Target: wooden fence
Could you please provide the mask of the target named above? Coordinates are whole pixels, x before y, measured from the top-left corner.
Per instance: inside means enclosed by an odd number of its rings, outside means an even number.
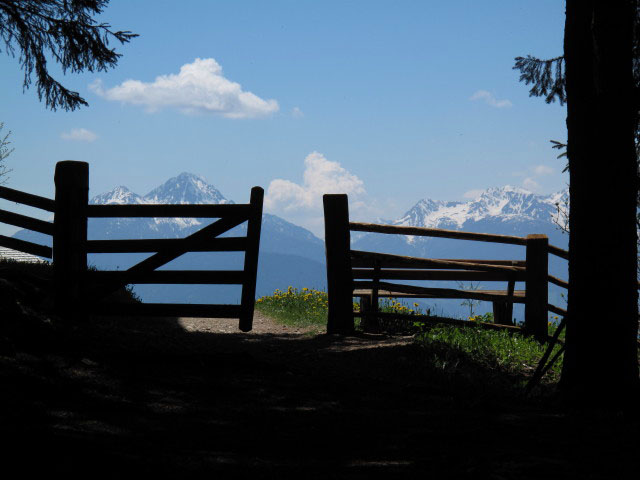
[[[92,205],[88,204],[89,166],[86,162],[64,161],[56,165],[55,180],[56,194],[53,200],[0,186],[0,197],[54,213],[54,223],[0,210],[0,222],[39,232],[53,237],[53,248],[0,235],[1,246],[53,259],[55,306],[62,316],[76,316],[91,312],[103,314],[210,317],[215,318],[239,318],[239,328],[243,331],[251,330],[255,298],[257,269],[264,191],[259,187],[252,188],[250,204],[174,205]],[[132,304],[103,302],[104,297],[128,284],[236,284],[242,286],[240,305],[226,304]],[[218,218],[217,220],[185,238],[177,239],[92,240],[87,240],[88,218],[139,218],[144,217]],[[244,266],[243,270],[206,271],[156,270],[185,253],[196,252],[244,252]],[[155,253],[126,271],[92,271],[87,268],[87,253],[137,253]],[[243,237],[221,237],[220,235],[247,221],[247,234]]]
[[[329,304],[327,333],[348,333],[354,329],[354,317],[360,316],[368,326],[382,318],[409,318],[417,320],[446,322],[464,325],[469,323],[443,318],[395,313],[378,312],[378,299],[382,297],[475,299],[493,302],[495,324],[484,324],[489,328],[521,329],[511,324],[513,303],[525,304],[525,319],[522,330],[542,340],[548,338],[548,311],[565,316],[565,310],[548,303],[548,282],[567,289],[568,283],[548,274],[548,255],[552,254],[568,259],[568,251],[548,244],[547,236],[534,234],[523,237],[467,232],[428,228],[370,224],[349,221],[347,195],[324,195],[325,239]],[[494,260],[432,259],[350,250],[350,231],[403,235],[424,236],[518,245],[526,247],[526,260]],[[426,287],[393,283],[388,280],[411,280],[502,281],[507,283],[506,290],[468,290]],[[353,312],[353,297],[360,297],[360,311]],[[515,282],[525,282],[525,290],[515,290]]]

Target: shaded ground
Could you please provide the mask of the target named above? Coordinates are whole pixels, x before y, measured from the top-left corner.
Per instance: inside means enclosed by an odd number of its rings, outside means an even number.
[[[42,328],[32,346],[23,339],[0,352],[1,397],[0,412],[3,438],[11,445],[2,451],[4,469],[13,462],[20,467],[20,479],[61,472],[68,477],[97,478],[131,478],[142,474],[162,478],[329,478],[462,478],[519,479],[562,478],[637,478],[638,428],[619,418],[563,413],[548,402],[525,402],[515,397],[497,398],[478,388],[460,389],[460,383],[437,377],[421,350],[407,337],[336,337],[308,334],[275,324],[259,315],[253,333],[236,333],[235,321],[190,319],[172,320],[94,320],[84,327],[59,334]]]

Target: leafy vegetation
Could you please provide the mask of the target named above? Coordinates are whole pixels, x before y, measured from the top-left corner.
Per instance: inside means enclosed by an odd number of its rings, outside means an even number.
[[[547,347],[532,338],[504,330],[493,330],[480,327],[479,322],[492,323],[494,318],[491,313],[469,316],[469,326],[462,327],[444,324],[432,324],[416,319],[412,324],[416,343],[423,351],[429,363],[435,368],[445,372],[454,374],[482,370],[486,382],[486,372],[495,372],[495,376],[517,378],[516,384],[525,382],[535,370]],[[276,290],[273,295],[260,297],[255,305],[257,309],[277,321],[286,325],[301,327],[311,327],[315,330],[320,330],[326,325],[328,300],[326,292],[307,288],[299,289],[290,286],[286,291]],[[431,315],[430,310],[424,311],[418,303],[411,303],[393,298],[380,299],[379,308],[381,312],[398,313],[413,315]],[[559,378],[562,362],[562,354],[559,359],[548,372],[545,378],[546,384],[556,382]],[[552,317],[549,323],[549,331],[552,335],[557,327],[558,317]],[[561,346],[555,345],[553,355]],[[359,305],[354,302],[354,309],[358,311]]]
[[[272,296],[265,296],[261,297],[256,300],[256,309],[283,324],[290,326],[305,328],[319,329],[325,326],[327,321],[327,315],[328,297],[326,292],[320,290],[305,288],[299,289],[289,286],[285,292],[277,288]]]
[[[541,344],[533,338],[510,332],[506,330],[491,330],[472,325],[463,328],[449,325],[440,324],[432,326],[425,326],[422,332],[416,335],[416,341],[430,353],[433,361],[444,369],[455,371],[460,368],[464,368],[470,361],[488,368],[511,374],[526,375],[532,374],[547,348],[547,344]],[[547,381],[555,381],[559,379],[562,360],[554,364],[547,374]],[[560,349],[560,345],[555,345],[553,354]]]

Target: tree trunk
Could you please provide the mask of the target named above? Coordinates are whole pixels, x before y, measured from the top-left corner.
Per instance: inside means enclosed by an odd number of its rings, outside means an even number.
[[[567,0],[564,48],[566,64],[568,155],[570,170],[570,240],[568,308],[565,357],[560,386],[565,397],[574,406],[601,406],[608,409],[630,408],[637,399],[639,385],[637,355],[638,318],[636,221],[637,173],[634,139],[637,116],[636,104],[633,100],[632,43],[636,0]]]

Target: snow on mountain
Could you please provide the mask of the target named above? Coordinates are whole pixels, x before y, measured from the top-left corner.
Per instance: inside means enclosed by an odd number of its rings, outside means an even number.
[[[557,212],[556,202],[561,204],[567,190],[548,195],[539,195],[520,188],[506,186],[486,189],[471,201],[447,201],[428,199],[420,200],[400,218],[394,221],[394,225],[434,228],[526,237],[529,234],[543,234],[548,236],[550,244],[567,249],[568,236],[562,233],[554,222]],[[479,242],[442,238],[369,233],[352,239],[352,249],[427,258],[492,259],[525,259],[526,249],[519,245],[509,245],[487,242]],[[431,304],[451,315],[462,315],[466,312],[458,300],[438,300]],[[567,278],[567,262],[552,255],[549,259],[549,273],[560,278]],[[564,305],[560,289],[552,285],[549,292],[551,304]],[[434,282],[412,282],[420,285],[447,288],[457,288],[453,282],[438,281]],[[506,288],[506,283],[497,287],[491,282],[485,282],[480,288]],[[478,309],[482,313],[491,310],[491,303],[483,303]],[[514,310],[514,315],[521,320],[523,312],[520,306]]]
[[[451,229],[465,229],[470,223],[489,219],[503,222],[516,221],[520,222],[533,221],[551,222],[557,213],[556,204],[562,196],[562,192],[550,195],[538,195],[523,189],[509,186],[497,188],[490,188],[481,193],[476,199],[467,202],[453,201],[449,202],[426,199],[421,200],[399,219],[392,223],[396,225]]]
[[[234,202],[227,199],[214,187],[208,183],[203,177],[189,173],[184,172],[176,177],[171,178],[162,185],[154,189],[144,196],[146,203],[165,204],[228,204]]]
[[[125,186],[119,186],[108,192],[96,196],[91,199],[89,203],[102,205],[115,204],[141,204],[148,203],[144,198],[131,191]]]
[[[118,186],[111,191],[95,196],[89,202],[93,204],[231,204],[235,202],[225,198],[218,189],[207,183],[203,177],[193,174],[184,172],[179,175],[168,180],[160,186],[152,190],[143,197],[131,191],[126,186]],[[202,219],[192,218],[155,218],[145,222],[151,230],[166,233],[167,229],[174,231],[202,225]],[[122,219],[114,223],[120,224],[137,223]]]

